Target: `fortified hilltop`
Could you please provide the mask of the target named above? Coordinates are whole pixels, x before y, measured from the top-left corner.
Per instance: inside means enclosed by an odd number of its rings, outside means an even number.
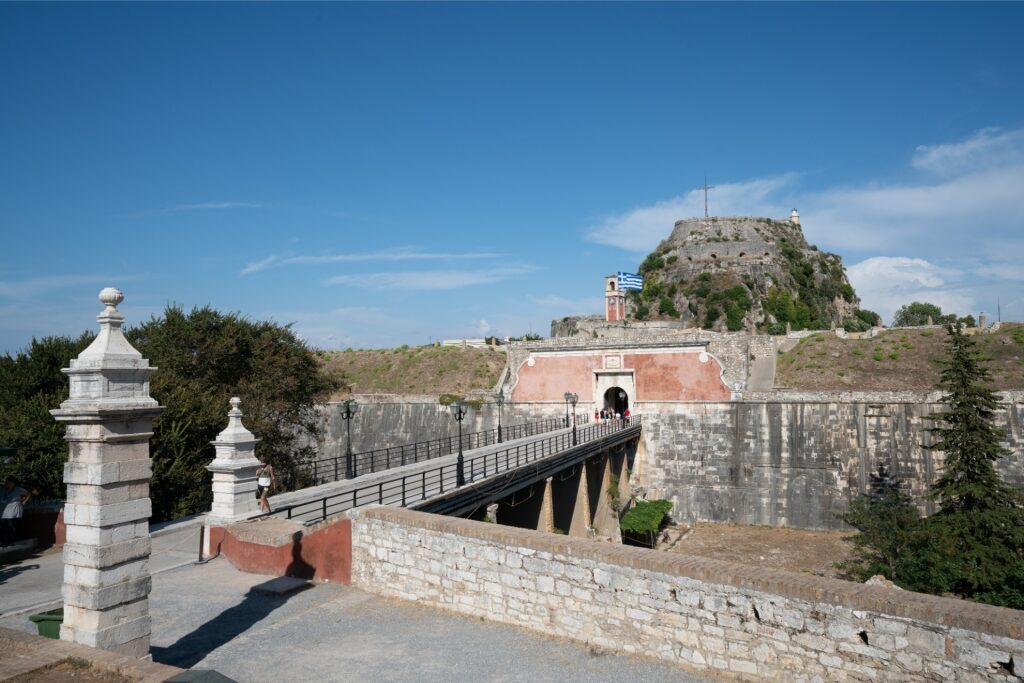
[[[807,242],[800,227],[800,219],[795,209],[787,221],[761,217],[723,217],[689,218],[677,221],[672,232],[638,267],[645,280],[643,291],[631,291],[626,300],[626,318],[637,320],[679,320],[687,326],[722,331],[756,330],[782,334],[788,323],[792,329],[826,329],[837,325],[854,332],[874,324],[871,313],[858,318],[859,300],[850,284],[840,256],[822,251]]]

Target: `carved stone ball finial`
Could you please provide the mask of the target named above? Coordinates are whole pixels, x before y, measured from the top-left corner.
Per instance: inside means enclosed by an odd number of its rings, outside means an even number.
[[[116,310],[116,308],[124,299],[124,294],[118,288],[108,287],[102,290],[99,294],[99,300],[110,309]]]

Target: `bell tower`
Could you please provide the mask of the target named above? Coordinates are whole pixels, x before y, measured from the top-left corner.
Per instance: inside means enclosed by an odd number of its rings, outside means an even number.
[[[617,276],[613,274],[605,278],[605,299],[606,321],[619,321],[625,319],[625,297],[623,292],[619,290]]]

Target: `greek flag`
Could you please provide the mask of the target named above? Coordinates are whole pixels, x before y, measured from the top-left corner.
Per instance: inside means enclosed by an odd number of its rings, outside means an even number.
[[[633,273],[617,272],[618,290],[643,290],[643,280],[642,276]]]

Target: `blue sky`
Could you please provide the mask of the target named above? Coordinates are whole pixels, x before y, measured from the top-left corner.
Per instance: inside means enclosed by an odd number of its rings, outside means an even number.
[[[957,312],[995,311],[998,296],[1005,320],[1024,316],[1024,4],[468,4],[4,4],[0,16],[0,350],[17,351],[34,336],[76,333],[95,326],[100,287],[122,288],[129,323],[174,304],[205,305],[288,323],[318,347],[337,348],[417,344],[440,338],[547,331],[551,318],[599,311],[603,275],[634,268],[679,219],[703,212],[698,186],[709,177],[712,213],[782,216],[798,206],[809,240],[842,255],[865,306],[888,315],[902,303],[925,298]]]

